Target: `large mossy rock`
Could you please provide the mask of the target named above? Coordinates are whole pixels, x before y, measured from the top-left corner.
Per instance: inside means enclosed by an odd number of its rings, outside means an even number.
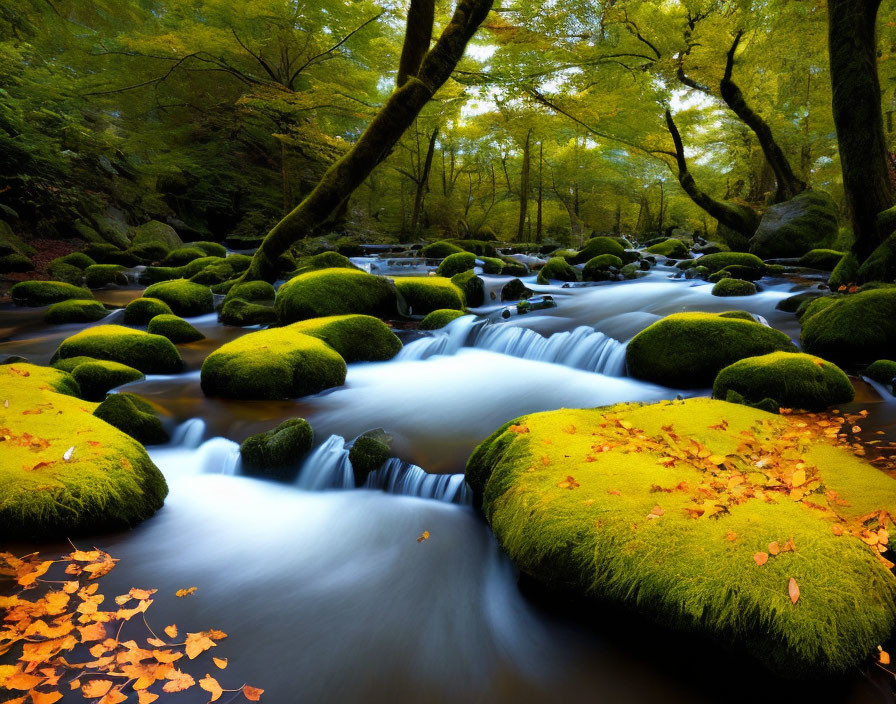
[[[167,443],[170,438],[156,414],[152,405],[138,395],[127,393],[115,393],[107,396],[97,407],[94,411],[94,415],[133,438],[144,445],[159,444]]]
[[[148,287],[144,292],[144,296],[161,300],[169,306],[173,314],[184,317],[191,317],[213,312],[214,308],[214,299],[211,290],[206,286],[188,281],[184,279],[179,279],[155,284]]]
[[[172,343],[164,337],[118,325],[101,325],[83,330],[63,341],[54,355],[53,360],[82,356],[111,361],[127,365],[147,374],[172,374],[180,372],[183,366],[183,361],[179,353]]]
[[[467,271],[456,275],[451,278],[451,282],[460,289],[467,307],[475,308],[483,305],[485,298],[485,290],[484,283],[481,277],[477,276],[474,271]]]
[[[760,278],[765,273],[766,267],[763,261],[753,254],[738,252],[722,252],[708,255],[706,255],[695,260],[690,264],[693,266],[702,266],[708,269],[711,275],[724,269],[732,267],[741,267],[755,271],[757,275],[755,278]]]
[[[241,444],[240,448],[243,470],[247,474],[289,481],[296,478],[302,459],[312,448],[314,436],[311,425],[301,417],[286,420],[270,431],[250,436]]]
[[[544,583],[625,608],[634,609],[672,627],[697,632],[746,649],[772,667],[794,676],[843,671],[860,664],[890,637],[896,618],[896,578],[863,537],[877,534],[880,512],[896,512],[896,481],[825,438],[824,429],[797,416],[778,416],[743,406],[703,398],[644,406],[634,404],[591,410],[562,410],[525,416],[505,425],[476,449],[465,471],[501,546],[523,572]]]
[[[184,344],[194,342],[205,338],[205,335],[188,322],[177,316],[172,314],[161,314],[152,318],[149,322],[147,328],[147,332],[165,337],[175,344]]]
[[[0,395],[5,401],[0,407],[0,423],[4,437],[0,467],[0,536],[14,540],[59,539],[68,536],[127,528],[152,515],[162,504],[167,492],[165,480],[139,443],[93,415],[91,403],[56,392],[37,369],[68,377],[63,371],[15,364],[0,366]],[[15,371],[29,371],[27,377]]]
[[[277,292],[275,308],[281,323],[285,324],[311,318],[357,313],[385,318],[396,313],[396,295],[394,287],[387,279],[354,269],[332,268],[305,273],[291,279],[282,285]]]
[[[654,323],[634,337],[629,343],[626,352],[628,371],[633,377],[675,388],[697,388],[710,386],[720,370],[741,359],[778,351],[795,352],[796,348],[784,333],[751,320],[707,313],[682,313],[671,315]]]
[[[346,363],[338,353],[321,340],[286,327],[250,333],[223,345],[206,358],[201,369],[201,388],[206,395],[242,399],[269,400],[295,398],[315,393],[345,383]]]
[[[402,348],[402,343],[387,325],[377,318],[364,315],[345,315],[311,319],[290,325],[289,329],[320,339],[339,353],[346,362],[377,361],[385,361],[393,358]]]
[[[421,255],[427,258],[435,258],[442,259],[451,255],[464,252],[465,250],[455,244],[447,241],[438,241],[422,248]]]
[[[817,299],[811,303],[807,312],[802,318],[801,342],[805,351],[844,365],[856,365],[891,356],[896,340],[896,288],[870,290],[855,294],[832,298]]]
[[[337,252],[331,251],[327,251],[311,256],[298,257],[295,261],[295,270],[292,276],[297,276],[301,274],[319,270],[336,268],[353,269],[358,269],[347,257]]]
[[[822,410],[832,405],[851,402],[855,394],[854,389],[846,374],[834,364],[812,355],[798,353],[776,352],[765,355],[743,359],[721,370],[713,383],[713,398],[732,401],[731,392],[746,400],[748,404],[754,405],[768,399],[775,401],[777,407],[813,411]]]
[[[0,274],[11,273],[28,272],[34,270],[34,265],[30,259],[24,255],[15,253],[1,256],[0,257]]]
[[[102,401],[108,391],[119,386],[136,381],[142,380],[145,376],[142,372],[127,365],[111,361],[94,359],[74,366],[71,372],[72,376],[78,383],[81,390],[81,397],[87,400],[97,402]]]
[[[96,300],[83,300],[72,299],[52,304],[47,310],[43,319],[49,324],[86,323],[95,322],[107,316],[109,312],[102,303]]]
[[[93,294],[86,288],[56,281],[25,281],[15,284],[9,291],[15,305],[34,307],[50,305],[61,301],[75,299],[83,300],[94,299]]]
[[[156,298],[143,296],[132,301],[125,307],[124,318],[124,322],[128,325],[146,325],[154,317],[165,314],[172,315],[172,310],[168,304]]]
[[[363,485],[370,473],[380,468],[392,455],[391,444],[392,438],[383,429],[379,428],[364,433],[354,440],[350,449],[349,458],[357,486]]]
[[[476,255],[466,252],[460,252],[447,256],[440,264],[436,272],[438,276],[450,278],[456,274],[475,269],[476,264]]]
[[[220,322],[225,325],[240,327],[245,327],[259,325],[269,325],[277,322],[278,316],[273,306],[253,303],[240,298],[233,298],[225,301],[219,315]]]
[[[136,228],[135,234],[131,244],[135,247],[146,244],[156,244],[164,247],[169,251],[183,246],[183,242],[175,230],[170,226],[157,220],[153,220]]]
[[[712,295],[719,297],[731,297],[750,296],[757,293],[757,289],[754,283],[750,281],[730,277],[728,278],[723,278],[716,283],[711,291]]]
[[[450,279],[437,276],[429,277],[400,277],[393,281],[398,292],[404,299],[413,315],[426,315],[436,310],[443,309],[450,309],[463,310],[465,302],[463,290]]]
[[[583,280],[590,281],[601,281],[612,280],[615,276],[615,271],[623,269],[623,261],[619,257],[609,254],[603,254],[593,258],[586,263],[583,269],[582,276]]]
[[[896,234],[892,234],[877,247],[859,267],[854,280],[859,283],[876,282],[891,282],[896,281]]]
[[[843,258],[846,253],[831,249],[813,249],[802,256],[799,260],[798,265],[805,267],[812,268],[824,271],[833,271]]]
[[[124,272],[124,267],[116,264],[95,264],[86,268],[84,272],[86,286],[91,289],[95,289],[102,288],[109,285],[127,285],[128,281],[127,277]]]
[[[580,250],[574,254],[571,258],[572,263],[577,264],[584,263],[600,255],[606,254],[610,254],[624,260],[628,257],[624,247],[619,240],[611,237],[600,236],[589,239],[585,242]]]
[[[565,258],[561,257],[553,257],[540,269],[536,279],[538,284],[547,285],[552,281],[574,282],[578,281],[579,275],[576,269],[569,264]]]
[[[680,240],[674,238],[670,238],[662,242],[657,243],[648,247],[646,251],[652,254],[656,254],[675,259],[684,259],[690,256],[689,250],[686,244]]]
[[[837,238],[839,226],[839,217],[837,207],[832,198],[824,192],[815,190],[805,192],[786,202],[774,205],[768,208],[762,217],[757,230],[750,242],[750,251],[763,259],[799,257],[814,249],[830,247]]]

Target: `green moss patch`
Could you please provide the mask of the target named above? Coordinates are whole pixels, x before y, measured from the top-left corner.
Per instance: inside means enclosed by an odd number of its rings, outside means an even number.
[[[712,290],[712,295],[722,297],[749,296],[757,293],[757,288],[752,282],[735,278],[723,278],[715,284]]]
[[[86,288],[58,281],[26,281],[15,284],[10,290],[10,294],[15,304],[22,306],[36,307],[48,305],[66,300],[75,299],[85,300],[94,298],[93,294]]]
[[[315,393],[344,383],[347,365],[341,356],[321,340],[288,328],[279,328],[250,333],[224,345],[207,357],[201,368],[201,386],[205,395],[244,399],[277,399],[294,398]]]
[[[275,307],[280,320],[284,324],[312,318],[354,313],[386,317],[396,312],[396,296],[394,287],[387,279],[369,274],[356,269],[335,268],[309,272],[295,277],[282,285],[277,292]]]
[[[144,296],[161,300],[167,304],[175,315],[186,317],[191,317],[209,313],[214,310],[213,295],[208,287],[185,280],[179,279],[149,286],[144,292]]]
[[[587,262],[597,256],[604,254],[610,254],[625,260],[627,255],[624,247],[619,240],[611,237],[600,236],[589,239],[585,242],[582,248],[571,257],[572,263],[578,264]]]
[[[419,326],[419,330],[431,330],[440,329],[444,327],[454,320],[465,315],[464,311],[449,309],[439,309],[427,314]]]
[[[888,357],[896,343],[896,289],[877,289],[836,298],[816,299],[808,309],[824,307],[802,317],[801,341],[805,351],[842,364],[858,364]]]
[[[578,272],[563,257],[553,257],[540,269],[537,278],[537,283],[544,285],[550,284],[551,281],[556,281],[573,282],[578,281]]]
[[[675,259],[684,259],[690,256],[689,250],[686,244],[680,240],[674,238],[670,238],[662,242],[657,243],[647,248],[648,252]]]
[[[466,252],[459,252],[448,256],[440,264],[436,272],[438,276],[450,278],[456,274],[475,269],[476,263],[476,255]]]
[[[96,322],[107,316],[110,312],[97,300],[83,300],[71,299],[53,304],[47,310],[43,319],[49,324],[84,323]]]
[[[272,306],[252,303],[239,298],[226,300],[219,314],[219,319],[222,324],[239,327],[245,327],[257,325],[269,325],[277,322],[278,318],[276,311]]]
[[[66,339],[61,343],[54,356],[54,360],[82,356],[117,362],[128,365],[148,374],[169,374],[181,372],[183,366],[183,362],[177,350],[169,340],[161,336],[117,325],[102,325],[86,329]]]
[[[152,334],[160,335],[168,339],[175,344],[183,344],[197,341],[205,338],[204,334],[198,330],[188,322],[177,316],[172,314],[161,314],[154,317],[149,321],[147,331]]]
[[[828,249],[813,249],[802,256],[798,262],[800,266],[817,269],[825,271],[832,271],[839,263],[844,256],[844,252]]]
[[[291,481],[295,479],[300,468],[301,459],[312,449],[314,435],[312,428],[306,420],[299,418],[293,418],[285,421],[272,430],[251,436],[241,444],[240,451],[244,473],[252,475],[262,476],[287,481]]]
[[[0,533],[7,539],[61,539],[67,536],[128,527],[152,515],[162,504],[167,492],[165,480],[140,444],[92,414],[93,404],[53,391],[35,372],[29,376],[1,377],[2,396],[7,403],[0,405],[0,433],[3,437],[3,460],[0,464]],[[49,369],[58,376],[65,373]]]
[[[465,302],[468,307],[477,307],[483,305],[485,297],[484,281],[472,271],[468,271],[456,275],[451,278],[451,282],[461,290]]]
[[[729,400],[729,393],[733,391],[752,404],[768,399],[773,399],[778,407],[813,411],[822,410],[832,405],[852,402],[854,395],[854,389],[846,374],[835,365],[812,355],[786,352],[776,352],[765,355],[743,359],[721,370],[715,380],[713,387],[713,398]]]
[[[94,411],[94,415],[144,445],[159,444],[167,443],[170,439],[160,420],[156,415],[152,405],[137,395],[126,393],[115,393],[108,396],[97,407]]]
[[[467,466],[467,479],[482,497],[483,509],[502,548],[525,573],[544,583],[573,590],[581,595],[635,609],[673,627],[696,632],[746,648],[770,665],[792,676],[844,671],[861,663],[889,638],[896,619],[896,579],[877,553],[881,511],[896,512],[896,482],[850,452],[832,444],[811,418],[775,415],[718,401],[696,399],[645,406],[628,405],[592,410],[563,410],[526,416],[504,426],[477,448]]]
[[[144,296],[133,300],[126,306],[124,316],[124,322],[129,325],[146,325],[150,320],[158,315],[168,314],[172,314],[172,311],[168,304],[163,301],[156,298],[148,297]]]
[[[866,368],[865,375],[879,383],[887,385],[892,385],[894,378],[896,378],[896,361],[888,360],[884,359],[875,361]]]
[[[646,328],[631,340],[625,352],[629,373],[637,378],[677,388],[695,388],[710,386],[720,370],[741,359],[779,351],[795,352],[796,348],[784,333],[753,321],[705,313],[681,313],[668,316]]]
[[[10,385],[23,384],[31,388],[79,397],[81,392],[80,387],[75,379],[67,370],[35,365],[25,362],[16,362],[0,365],[0,385],[4,388]]]
[[[81,397],[90,401],[101,401],[109,390],[128,383],[141,380],[145,377],[142,372],[126,365],[105,360],[93,360],[77,365],[72,369],[71,374],[78,383],[81,390]]]
[[[465,250],[455,244],[445,241],[440,241],[424,246],[421,251],[422,257],[442,259],[451,255],[464,252]]]
[[[365,433],[354,440],[350,449],[349,458],[357,486],[362,486],[368,475],[382,466],[392,456],[391,445],[392,438],[382,429],[376,429]]]
[[[290,329],[322,340],[339,353],[346,362],[375,361],[384,361],[392,358],[402,349],[402,343],[387,325],[377,318],[364,315],[345,315],[312,319],[289,325]]]
[[[425,315],[440,309],[451,309],[464,310],[464,292],[452,280],[437,276],[428,277],[401,277],[394,280],[396,289],[404,299],[413,315]]]

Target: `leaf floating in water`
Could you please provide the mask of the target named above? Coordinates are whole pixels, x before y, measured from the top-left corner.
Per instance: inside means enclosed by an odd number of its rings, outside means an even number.
[[[800,591],[796,581],[794,578],[790,578],[788,588],[789,595],[792,603],[795,605],[800,597]]]
[[[430,534],[429,531],[424,531],[417,539],[417,543],[422,543],[430,538]]]
[[[196,586],[188,588],[180,589],[175,592],[175,596],[179,598],[183,598],[189,596],[193,594],[198,590]]]
[[[207,674],[204,678],[199,681],[199,686],[204,690],[210,693],[211,696],[209,701],[212,702],[217,701],[222,695],[224,691],[216,680]]]
[[[250,701],[260,701],[261,696],[265,690],[245,685],[244,685],[242,689],[243,695]]]
[[[177,625],[173,624],[164,628],[164,632],[171,638],[176,638],[178,634],[178,630]]]
[[[75,450],[75,446],[71,446],[63,455],[63,460],[68,463],[71,459]]]
[[[220,658],[214,657],[213,660],[214,664],[220,669],[223,670],[227,668],[228,662],[228,658]]]

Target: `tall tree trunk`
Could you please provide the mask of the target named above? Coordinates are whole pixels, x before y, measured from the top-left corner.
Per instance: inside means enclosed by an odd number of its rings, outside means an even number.
[[[775,198],[776,203],[791,199],[806,189],[806,184],[795,175],[787,158],[775,139],[769,126],[764,119],[750,108],[740,88],[733,80],[734,55],[738,47],[743,33],[742,29],[736,36],[734,41],[728,52],[725,72],[720,84],[720,92],[724,101],[735,114],[748,125],[757,137],[764,154],[776,177],[777,187]]]
[[[493,0],[458,0],[454,14],[436,43],[426,54],[416,75],[394,91],[350,150],[329,168],[313,191],[288,215],[273,228],[262,243],[244,277],[248,280],[262,279],[274,281],[277,275],[276,261],[278,256],[288,250],[294,242],[311,234],[322,223],[326,222],[338,206],[349,197],[371,172],[385,159],[425,105],[450,76],[462,57],[467,44],[491,10]]]
[[[281,148],[281,172],[282,188],[283,214],[286,215],[292,208],[292,190],[289,177],[287,165],[287,156],[285,143],[281,140],[280,144]]]
[[[419,222],[419,218],[422,208],[425,196],[429,189],[429,181],[434,155],[435,147],[439,130],[439,127],[435,127],[429,141],[427,152],[420,177],[417,183],[415,198],[411,222],[411,230],[412,234],[416,235]]]
[[[522,241],[524,235],[525,225],[528,209],[528,204],[530,173],[530,154],[531,132],[531,128],[527,133],[524,145],[520,185],[520,195],[519,202],[520,206],[517,236],[517,241]]]
[[[877,68],[876,43],[876,19],[881,0],[828,0],[830,69],[833,92],[833,112],[839,147],[844,189],[856,240],[853,249],[862,262],[888,233],[878,232],[877,215],[893,205],[893,190],[889,175],[881,106],[881,94]]]
[[[434,23],[434,12],[435,0],[411,0],[408,11],[405,38],[399,64],[396,82],[398,88],[402,87],[409,78],[417,75],[431,42]]]
[[[541,243],[543,239],[543,142],[539,142],[539,174],[537,210],[536,242]]]
[[[716,200],[699,188],[689,172],[683,146],[682,138],[669,109],[665,112],[668,129],[672,137],[675,148],[674,156],[676,160],[678,173],[678,180],[686,194],[700,207],[724,225],[747,238],[751,238],[756,231],[759,221],[759,215],[749,207]]]
[[[662,232],[664,228],[665,212],[665,198],[664,185],[662,181],[660,183],[660,198],[658,219],[658,223],[657,227],[658,231]]]

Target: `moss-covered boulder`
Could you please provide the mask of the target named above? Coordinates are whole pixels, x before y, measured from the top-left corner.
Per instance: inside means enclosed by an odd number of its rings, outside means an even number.
[[[791,676],[844,671],[859,665],[890,637],[896,618],[896,578],[881,560],[877,548],[881,516],[896,510],[896,481],[826,438],[823,429],[796,416],[780,416],[705,398],[643,406],[633,404],[593,410],[564,410],[528,415],[506,424],[478,447],[467,464],[467,479],[482,499],[482,508],[502,548],[523,572],[541,582],[610,604],[634,609],[669,626],[698,633],[741,648]]]
[[[501,257],[502,267],[499,273],[504,276],[508,276],[521,277],[528,276],[530,272],[528,266],[510,257]]]
[[[812,268],[824,271],[833,271],[835,267],[839,264],[845,253],[831,249],[813,249],[802,256],[799,260],[798,264],[803,267]]]
[[[713,383],[713,398],[730,401],[729,394],[733,391],[752,405],[768,398],[773,399],[778,407],[813,411],[822,410],[836,404],[849,403],[854,399],[854,389],[846,374],[835,365],[812,355],[798,353],[776,352],[765,355],[743,359],[721,370]]]
[[[853,252],[847,252],[834,268],[828,281],[829,287],[835,291],[850,284],[858,281],[860,265],[856,256]]]
[[[823,295],[821,291],[805,291],[791,296],[780,301],[776,306],[776,310],[793,313],[797,311],[803,303],[814,300]]]
[[[183,362],[176,348],[167,338],[126,327],[115,325],[101,325],[83,330],[64,340],[56,351],[53,360],[84,356],[126,364],[148,374],[171,374],[180,372],[183,366]]]
[[[623,266],[623,262],[619,257],[609,254],[604,254],[596,257],[588,261],[583,268],[582,277],[584,281],[598,281],[613,280],[616,270],[621,270]]]
[[[497,257],[497,251],[491,241],[464,239],[452,239],[447,242],[460,248],[461,250],[472,253],[480,257],[484,256],[493,257]]]
[[[309,272],[295,277],[283,284],[276,293],[275,309],[281,322],[285,324],[311,318],[354,313],[385,317],[396,314],[396,295],[394,287],[387,279],[354,269],[335,268]]]
[[[52,280],[69,284],[78,287],[82,287],[84,283],[84,271],[76,266],[58,261],[52,261],[47,268],[47,273]]]
[[[501,301],[517,301],[527,299],[534,295],[534,292],[527,288],[520,279],[511,279],[501,290]]]
[[[275,309],[270,305],[263,305],[249,302],[240,298],[234,298],[225,301],[219,314],[219,319],[222,324],[237,327],[246,327],[258,325],[270,325],[276,323],[278,319]]]
[[[702,266],[707,268],[711,275],[725,268],[736,266],[754,270],[757,274],[756,279],[760,278],[765,272],[766,266],[762,260],[752,254],[739,252],[721,252],[704,256],[693,261],[693,266]]]
[[[203,258],[210,255],[203,250],[191,245],[187,245],[170,251],[161,261],[161,266],[172,267],[178,267],[183,266],[197,259]]]
[[[0,366],[0,388],[6,388],[19,382],[29,386],[47,389],[65,395],[80,397],[80,387],[74,377],[66,370],[36,365],[20,361],[8,361]]]
[[[506,266],[505,261],[500,258],[483,256],[478,258],[482,261],[482,270],[484,274],[495,275],[502,275]],[[506,275],[519,275],[509,273]]]
[[[870,290],[850,295],[813,301],[812,306],[820,307],[819,301],[826,301],[826,307],[802,317],[801,343],[805,351],[844,365],[865,363],[891,355],[896,341],[896,288]]]
[[[1,377],[3,403],[0,407],[0,426],[5,437],[0,464],[0,534],[11,540],[61,539],[60,537],[122,529],[140,522],[160,508],[167,493],[165,480],[140,444],[92,414],[92,404],[68,395],[57,393],[33,372],[27,377],[13,374]],[[69,376],[56,370],[44,368],[57,375]],[[9,370],[0,366],[0,375]]]
[[[57,281],[26,281],[15,284],[10,290],[10,294],[15,304],[22,306],[37,307],[49,305],[62,301],[73,299],[86,300],[94,298],[93,294],[85,288]]]
[[[338,353],[321,340],[288,328],[279,328],[250,333],[223,345],[206,358],[201,368],[201,388],[206,395],[242,399],[287,399],[308,395],[345,383],[346,363]]]
[[[109,312],[102,303],[96,300],[83,300],[71,299],[51,305],[44,314],[44,321],[50,324],[85,323],[95,322],[107,316]]]
[[[764,273],[751,267],[736,265],[730,265],[711,274],[707,278],[709,282],[716,283],[724,279],[738,279],[742,281],[758,281]],[[767,274],[770,267],[766,267],[765,271]]]
[[[573,282],[578,281],[578,272],[563,257],[553,257],[540,269],[537,278],[537,283],[544,285],[550,284],[551,281]]]
[[[896,233],[892,234],[877,247],[859,267],[857,273],[855,281],[859,283],[876,282],[891,282],[896,281]]]
[[[124,364],[105,360],[93,360],[76,365],[70,372],[79,385],[82,398],[91,401],[101,401],[108,391],[119,386],[136,381],[142,380],[145,376],[142,372]]]
[[[864,373],[866,376],[879,383],[886,385],[892,385],[895,378],[896,380],[896,361],[886,359],[882,359],[874,362],[867,367]]]
[[[184,317],[191,317],[213,312],[214,308],[214,302],[213,295],[208,287],[182,279],[163,282],[148,287],[144,292],[144,296],[158,299],[166,303],[170,308],[172,313]]]
[[[357,486],[362,486],[368,475],[382,466],[392,456],[391,445],[392,438],[382,428],[366,432],[354,440],[350,449],[349,458]]]
[[[149,333],[162,336],[168,339],[175,344],[182,344],[194,342],[205,338],[205,335],[188,322],[177,316],[172,314],[161,314],[154,317],[149,321],[147,329]]]
[[[452,277],[451,281],[455,286],[461,290],[466,306],[474,308],[483,305],[485,298],[485,290],[483,280],[472,271],[467,271]]]
[[[584,263],[602,254],[610,254],[624,260],[627,258],[626,252],[624,247],[619,240],[611,237],[599,236],[587,240],[579,251],[574,254],[571,259],[572,263],[577,264]]]
[[[754,283],[736,278],[723,278],[715,284],[712,290],[712,295],[722,297],[750,296],[757,293],[757,289]]]
[[[364,315],[343,315],[312,319],[289,325],[290,329],[322,340],[342,356],[346,362],[383,361],[393,358],[402,348],[402,343],[387,325],[377,318]]]
[[[422,256],[428,258],[433,258],[442,259],[451,255],[464,252],[465,250],[455,244],[445,241],[439,241],[423,247],[421,251]]]
[[[83,270],[87,269],[90,266],[97,264],[98,262],[83,252],[75,252],[59,257],[51,261],[50,265],[57,263],[71,265]]]
[[[841,297],[835,294],[827,296],[815,297],[802,301],[797,308],[796,313],[801,322],[807,320],[814,315],[832,305]]]
[[[774,205],[768,208],[763,215],[756,232],[750,241],[750,252],[763,259],[799,257],[814,249],[830,247],[836,240],[839,228],[839,216],[836,204],[829,195],[821,191],[812,190],[803,193],[786,202]]]
[[[92,414],[133,438],[143,445],[164,444],[168,442],[170,438],[156,414],[153,406],[137,395],[126,393],[109,394],[98,406]]]
[[[337,252],[329,251],[320,253],[316,255],[300,257],[294,262],[295,270],[293,275],[297,276],[304,273],[326,269],[335,269],[340,268],[357,270],[357,267],[345,256]]]
[[[132,301],[125,307],[124,322],[129,325],[144,325],[148,324],[150,320],[158,315],[168,314],[172,314],[172,310],[164,301],[154,298],[143,296]]]
[[[686,244],[679,239],[669,238],[662,242],[654,244],[647,248],[648,252],[674,259],[684,259],[690,256],[689,250]]]
[[[0,256],[0,274],[28,272],[34,270],[34,265],[30,259],[24,255],[15,253]]]
[[[634,337],[627,346],[626,357],[629,373],[637,378],[676,388],[697,388],[710,386],[720,370],[741,359],[779,351],[795,352],[796,348],[784,333],[754,321],[706,313],[682,313],[671,315],[654,323]]]
[[[114,264],[96,264],[88,267],[84,272],[86,286],[91,289],[101,288],[110,285],[127,285],[128,282],[127,277],[124,273],[124,267]]]
[[[414,315],[425,315],[440,309],[452,309],[463,310],[465,301],[463,291],[451,279],[435,276],[429,277],[406,277],[396,278],[394,282],[398,292],[404,299],[408,306],[410,313]]]
[[[227,251],[224,245],[216,242],[206,241],[192,241],[188,246],[192,248],[197,248],[203,251],[206,256],[227,257]]]
[[[448,256],[440,264],[436,272],[438,276],[450,278],[456,274],[475,269],[476,263],[476,255],[466,252],[459,252]]]
[[[428,314],[421,322],[419,328],[421,330],[431,330],[440,329],[444,327],[454,320],[465,315],[464,311],[448,309],[439,309]]]
[[[227,294],[226,300],[235,299],[241,299],[248,302],[255,303],[266,303],[273,304],[276,296],[276,292],[274,288],[270,283],[263,281],[251,281],[237,284],[230,289]]]
[[[140,260],[144,264],[161,261],[166,255],[168,251],[167,247],[157,242],[147,242],[129,248],[128,252]]]
[[[151,243],[163,246],[169,251],[183,246],[183,242],[175,230],[170,226],[157,220],[153,220],[136,228],[135,234],[131,242],[132,246],[136,246]]]
[[[312,428],[308,422],[301,418],[294,418],[285,421],[270,431],[250,436],[241,444],[240,449],[243,471],[248,475],[262,476],[290,482],[296,478],[303,458],[312,448],[314,436]]]

